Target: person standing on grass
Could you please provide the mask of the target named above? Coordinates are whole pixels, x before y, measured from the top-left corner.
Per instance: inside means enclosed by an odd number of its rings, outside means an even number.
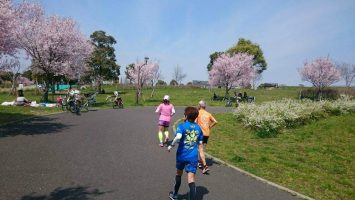
[[[199,168],[203,169],[202,170],[202,173],[205,174],[209,171],[209,169],[206,162],[204,151],[204,149],[206,146],[207,145],[210,134],[211,128],[215,126],[217,123],[216,119],[210,113],[206,111],[206,107],[207,105],[205,101],[201,100],[199,103],[198,107],[199,111],[199,114],[196,120],[197,123],[201,128],[203,132],[203,143],[202,150],[199,151],[200,158],[199,159]]]
[[[168,129],[170,124],[171,118],[175,113],[175,110],[173,104],[170,103],[170,97],[167,95],[165,95],[163,99],[163,101],[157,108],[155,112],[159,114],[159,120],[158,125],[159,129],[158,134],[160,148],[164,146],[163,139],[163,133],[164,131],[165,139],[165,144],[167,145],[169,141],[169,134]]]
[[[187,174],[187,179],[189,187],[189,200],[196,200],[195,174],[198,166],[198,153],[199,149],[203,149],[202,146],[203,134],[201,129],[199,125],[195,121],[198,116],[199,112],[197,108],[193,107],[186,107],[184,113],[186,120],[185,122],[178,125],[176,132],[175,137],[172,142],[168,147],[169,152],[178,140],[179,144],[176,154],[176,170],[175,183],[173,192],[168,193],[171,200],[176,200],[178,197],[178,193],[181,183],[181,178],[184,168]]]

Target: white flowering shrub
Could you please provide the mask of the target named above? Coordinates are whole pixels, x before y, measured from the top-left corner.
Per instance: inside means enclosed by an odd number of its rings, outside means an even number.
[[[262,137],[266,136],[270,136],[277,133],[280,129],[293,127],[304,124],[317,119],[323,118],[329,115],[337,115],[355,112],[355,100],[343,99],[335,101],[321,101],[315,102],[308,100],[297,100],[285,99],[280,101],[267,102],[260,105],[252,104],[240,104],[238,108],[235,110],[235,114],[239,120],[241,120],[246,126],[257,130],[257,134]]]

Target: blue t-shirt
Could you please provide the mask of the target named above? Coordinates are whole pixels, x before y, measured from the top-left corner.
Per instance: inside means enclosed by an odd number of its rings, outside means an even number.
[[[182,138],[180,139],[179,146],[177,150],[176,159],[182,161],[197,161],[198,159],[198,144],[201,144],[203,139],[203,135],[202,131],[200,127],[197,123],[193,122],[186,121],[186,122],[179,125],[176,130],[176,134],[179,134],[178,133],[182,134]]]

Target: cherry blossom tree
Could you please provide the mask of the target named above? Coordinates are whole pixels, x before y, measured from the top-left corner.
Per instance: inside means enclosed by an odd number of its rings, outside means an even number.
[[[15,11],[12,9],[10,0],[0,0],[0,59],[3,59],[4,54],[5,55],[14,55],[16,48],[16,44],[13,37],[13,32],[15,28],[15,17],[16,19]]]
[[[144,84],[148,84],[151,81],[155,79],[155,75],[158,73],[159,69],[159,65],[156,63],[150,63],[138,62],[129,68],[127,68],[127,76],[128,74],[134,84],[137,84],[137,91],[140,97],[142,97],[142,88]]]
[[[32,69],[34,73],[43,74],[45,78],[44,100],[47,101],[48,97],[49,86],[54,85],[53,82],[55,76],[64,75],[70,78],[75,78],[79,72],[79,74],[86,70],[86,62],[90,55],[93,48],[91,44],[79,30],[75,21],[69,18],[54,16],[46,17],[42,8],[39,4],[26,3],[25,2],[20,4],[16,8],[17,18],[16,23],[20,25],[15,29],[15,34],[17,45],[27,53],[33,60]]]
[[[338,69],[336,67],[335,63],[330,60],[329,58],[322,57],[310,62],[305,62],[303,67],[299,71],[303,81],[306,81],[312,83],[314,87],[316,87],[319,94],[321,92],[323,88],[327,87],[340,80],[340,73]]]
[[[253,56],[245,53],[239,53],[232,55],[226,53],[222,53],[213,63],[212,68],[209,72],[209,83],[213,86],[221,86],[225,88],[226,95],[228,95],[231,88],[237,86],[249,85],[254,76],[256,72],[253,67]]]

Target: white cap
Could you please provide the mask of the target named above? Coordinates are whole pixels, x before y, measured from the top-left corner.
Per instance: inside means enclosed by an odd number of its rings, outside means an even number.
[[[170,98],[168,95],[165,95],[163,99],[164,100],[168,100],[169,102]]]
[[[204,108],[206,107],[206,102],[202,100],[200,102],[199,100],[199,105]]]

